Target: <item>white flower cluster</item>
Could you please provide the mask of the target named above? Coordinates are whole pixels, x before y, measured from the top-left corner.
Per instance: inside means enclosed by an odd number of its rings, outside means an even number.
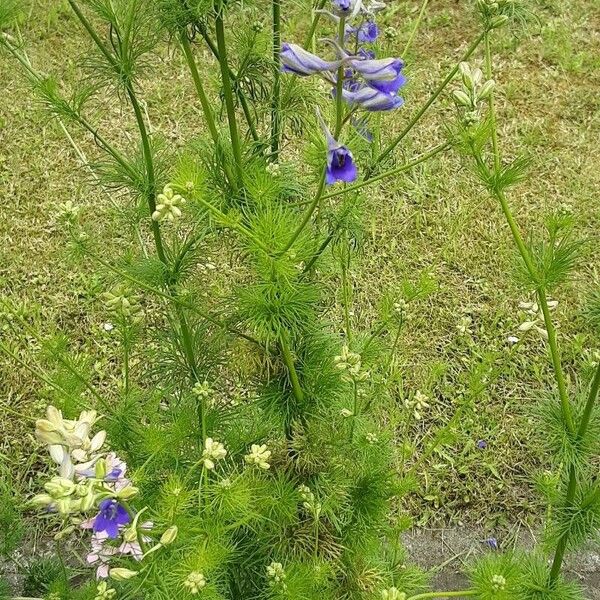
[[[413,415],[416,420],[421,420],[425,409],[430,408],[429,398],[424,394],[420,391],[417,391],[412,398],[406,398],[404,402],[405,405],[408,409],[413,411]]]
[[[91,430],[98,417],[96,411],[82,411],[77,419],[71,420],[63,418],[61,411],[52,406],[48,406],[45,419],[39,419],[36,423],[36,436],[38,440],[47,445],[50,456],[58,466],[58,475],[51,478],[45,485],[46,493],[35,496],[32,501],[35,505],[47,507],[64,515],[86,512],[92,509],[102,497],[131,498],[138,492],[124,476],[125,464],[113,453],[103,454],[101,451],[106,439],[106,431],[100,431],[91,437]]]
[[[466,124],[472,124],[477,122],[480,117],[480,103],[489,98],[495,86],[494,80],[490,80],[484,81],[483,72],[478,68],[472,68],[466,61],[459,64],[462,82],[461,88],[453,91],[453,97],[458,107],[463,108],[463,118]]]
[[[524,310],[527,315],[526,320],[519,326],[518,331],[524,333],[533,330],[535,331],[545,339],[548,339],[548,333],[544,323],[543,312],[536,302],[519,302],[519,309]],[[551,300],[547,302],[548,308],[551,311],[555,310],[558,305],[558,301]]]
[[[222,443],[215,441],[208,436],[205,441],[203,454],[202,455],[203,464],[206,469],[211,470],[215,468],[215,462],[226,457],[227,451]]]
[[[189,593],[193,595],[197,595],[206,585],[206,581],[205,577],[202,573],[197,571],[192,571],[186,578],[182,584],[188,589]]]
[[[342,380],[349,382],[357,382],[366,380],[369,376],[369,372],[362,369],[362,362],[360,354],[349,351],[348,345],[343,347],[340,355],[334,357],[334,362],[335,366],[341,373]]]
[[[171,222],[182,216],[181,206],[185,204],[185,200],[180,194],[176,194],[170,185],[166,185],[164,188],[162,193],[157,195],[157,202],[156,209],[152,215],[152,220],[159,222],[166,220]]]
[[[244,457],[247,464],[257,466],[262,469],[266,470],[270,468],[270,464],[268,461],[271,455],[271,451],[266,448],[268,447],[264,444],[260,445],[254,443],[251,447],[251,452]]]

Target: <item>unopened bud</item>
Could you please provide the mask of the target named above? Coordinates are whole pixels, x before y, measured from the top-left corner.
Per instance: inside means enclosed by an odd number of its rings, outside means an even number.
[[[136,576],[139,572],[124,568],[114,568],[109,571],[109,577],[116,581],[122,581],[130,579]]]
[[[467,107],[471,107],[472,103],[471,99],[465,91],[461,90],[455,90],[452,95],[456,103],[462,106]]]
[[[484,100],[490,97],[495,87],[495,80],[488,80],[482,87],[478,94],[478,100]]]
[[[178,534],[178,527],[174,525],[165,530],[160,539],[160,543],[166,546],[174,542]]]
[[[129,485],[117,492],[116,496],[120,499],[127,500],[132,498],[138,494],[139,490],[136,486]]]
[[[489,24],[489,28],[492,29],[498,28],[503,26],[508,20],[508,16],[506,15],[498,15],[490,20]]]

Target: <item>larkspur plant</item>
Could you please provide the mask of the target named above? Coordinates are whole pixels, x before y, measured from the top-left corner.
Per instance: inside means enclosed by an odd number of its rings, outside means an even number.
[[[142,246],[119,261],[107,256],[79,211],[65,205],[61,222],[72,239],[73,260],[88,259],[106,274],[106,288],[97,296],[122,349],[119,371],[100,382],[66,352],[66,343],[39,342],[73,382],[30,368],[45,384],[52,403],[36,425],[36,439],[47,449],[50,473],[25,508],[50,520],[58,550],[69,543],[85,566],[66,561],[45,587],[45,598],[60,599],[357,599],[412,600],[441,596],[531,600],[582,599],[581,590],[561,576],[564,554],[592,535],[600,523],[600,487],[591,474],[600,425],[594,406],[600,385],[600,364],[584,400],[564,378],[547,293],[572,270],[579,248],[564,217],[548,224],[549,240],[527,245],[514,220],[504,192],[523,178],[526,161],[505,164],[500,155],[494,103],[491,43],[493,33],[520,13],[517,2],[477,0],[482,31],[396,137],[381,149],[364,151],[365,144],[382,135],[378,123],[404,104],[399,92],[406,82],[402,57],[377,57],[386,4],[356,0],[318,1],[304,43],[282,42],[281,0],[273,0],[271,37],[260,22],[232,39],[228,29],[245,25],[248,8],[234,2],[199,0],[67,0],[77,21],[94,46],[79,91],[66,97],[56,80],[36,70],[19,38],[10,32],[20,9],[16,0],[0,4],[0,46],[19,63],[51,116],[92,136],[103,158],[90,166],[113,199],[119,191],[137,205],[127,218]],[[551,395],[539,411],[558,475],[548,498],[551,508],[544,546],[527,556],[499,551],[497,541],[468,571],[470,587],[457,591],[427,591],[424,573],[410,565],[398,538],[409,523],[397,512],[403,495],[416,489],[419,459],[406,452],[411,424],[422,419],[435,401],[424,391],[405,392],[398,404],[392,393],[399,336],[414,304],[431,291],[431,278],[410,282],[384,306],[380,325],[371,333],[355,329],[350,308],[350,280],[361,189],[413,168],[453,146],[475,162],[477,175],[503,210],[524,264],[523,280],[536,299],[521,305],[527,316],[518,333],[535,328],[549,348],[557,381],[558,401]],[[141,97],[144,76],[162,38],[179,45],[203,114],[205,135],[169,146],[150,130]],[[460,80],[452,95],[459,114],[450,138],[405,164],[389,168],[395,150],[459,74]],[[243,277],[225,298],[199,294],[195,282],[207,245],[223,243],[244,259]],[[132,114],[139,137],[129,147],[110,140],[93,121],[94,105],[109,98],[122,102]],[[326,321],[320,268],[330,254],[340,266],[344,324],[341,332]],[[36,337],[28,321],[6,300],[1,300],[11,327]],[[306,131],[315,144],[305,160],[294,161],[294,135]],[[209,92],[207,70],[218,70],[224,127]],[[400,449],[392,445],[394,419],[383,418],[400,413],[405,427]],[[435,451],[446,435],[442,429],[422,451],[425,458]],[[485,72],[467,63],[484,44]],[[231,381],[244,358],[243,396]],[[336,30],[316,48],[319,28]],[[326,83],[325,95],[310,87],[316,78]],[[203,48],[215,61],[196,62]],[[0,348],[18,362],[21,358],[3,343]],[[264,48],[272,47],[272,61],[264,63]],[[591,312],[600,323],[600,301]]]

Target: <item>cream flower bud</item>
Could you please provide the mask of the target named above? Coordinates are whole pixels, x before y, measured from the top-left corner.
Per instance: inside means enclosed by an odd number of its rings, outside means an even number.
[[[132,485],[128,485],[116,493],[116,497],[120,499],[127,500],[132,498],[138,494],[139,490],[138,488]]]
[[[206,585],[206,580],[204,576],[201,572],[193,571],[187,577],[184,581],[183,584],[188,590],[191,595],[197,595]]]
[[[136,576],[139,572],[124,568],[114,568],[109,570],[109,577],[116,581],[122,581],[130,579]]]
[[[253,444],[251,447],[251,452],[244,457],[246,463],[251,465],[255,465],[262,469],[266,470],[270,468],[270,464],[267,462],[271,455],[271,451],[267,450],[267,446],[265,444],[261,445]]]
[[[165,530],[160,539],[160,543],[165,546],[170,544],[174,542],[178,534],[178,526],[174,525]]]

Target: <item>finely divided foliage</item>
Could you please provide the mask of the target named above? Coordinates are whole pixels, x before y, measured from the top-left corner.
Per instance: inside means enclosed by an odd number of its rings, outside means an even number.
[[[389,7],[376,0],[320,0],[305,20],[306,38],[281,26],[287,3],[273,0],[271,31],[261,22],[248,23],[242,3],[207,0],[67,0],[74,19],[91,44],[81,63],[81,86],[67,94],[56,79],[36,69],[20,33],[20,2],[4,0],[0,5],[0,47],[17,61],[46,109],[67,130],[77,128],[94,139],[100,156],[89,167],[112,199],[123,194],[134,208],[124,213],[122,237],[133,230],[137,246],[118,257],[107,255],[71,200],[62,205],[61,223],[71,234],[74,261],[90,260],[104,273],[104,288],[98,296],[107,314],[106,331],[115,330],[117,375],[104,380],[70,350],[66,336],[38,342],[64,375],[28,368],[45,385],[52,402],[34,427],[37,441],[46,452],[47,474],[36,493],[22,501],[8,485],[1,484],[2,552],[13,557],[24,531],[20,519],[46,518],[61,560],[27,574],[35,593],[49,599],[186,599],[400,600],[439,597],[559,600],[584,597],[578,587],[562,578],[565,554],[594,535],[600,525],[600,487],[592,469],[598,457],[600,363],[589,381],[564,375],[549,293],[572,273],[583,250],[564,214],[551,218],[540,240],[523,237],[508,201],[527,173],[527,159],[503,160],[496,121],[493,42],[505,24],[517,26],[527,14],[516,0],[476,0],[481,30],[454,67],[419,107],[410,99],[410,120],[398,137],[386,141],[384,120],[403,107],[404,61],[385,54],[378,21]],[[431,292],[432,281],[425,275],[385,300],[380,325],[372,331],[352,328],[350,283],[354,255],[361,245],[359,201],[371,186],[455,147],[505,216],[519,255],[518,276],[533,300],[522,305],[528,315],[519,332],[537,331],[547,345],[557,382],[535,413],[556,474],[546,496],[550,507],[544,542],[527,557],[494,549],[468,567],[469,587],[458,591],[427,591],[427,579],[404,552],[400,537],[409,524],[399,511],[402,497],[418,487],[418,464],[442,445],[462,412],[429,439],[420,457],[405,436],[431,407],[432,399],[420,391],[405,393],[393,364],[399,337],[412,303]],[[143,89],[165,42],[180,52],[196,95],[184,98],[203,116],[196,139],[163,140],[150,126],[152,107],[143,101]],[[457,116],[444,141],[406,164],[386,169],[400,143],[442,95],[454,100]],[[219,286],[204,289],[198,282],[198,273],[216,268],[203,255],[211,245],[231,254],[231,271]],[[341,332],[328,319],[323,269],[338,271],[344,322]],[[131,121],[127,137],[97,126],[97,108],[116,102]],[[38,336],[18,307],[0,298],[8,329]],[[470,381],[474,397],[489,364]],[[588,312],[597,326],[600,312],[597,296]],[[21,364],[25,361],[2,341],[0,349]],[[81,560],[62,559],[64,547],[71,547]],[[483,69],[468,63],[482,51]]]

